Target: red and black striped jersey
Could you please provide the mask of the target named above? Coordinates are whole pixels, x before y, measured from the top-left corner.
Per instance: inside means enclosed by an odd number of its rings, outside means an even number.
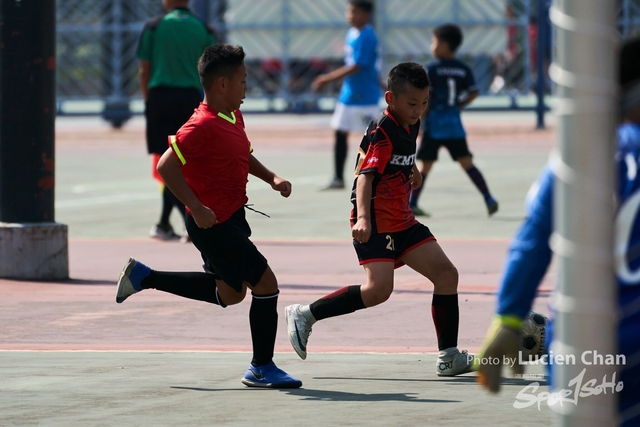
[[[360,145],[356,164],[354,181],[351,198],[354,207],[351,213],[351,224],[355,224],[357,216],[356,191],[356,185],[358,174],[375,173],[372,191],[371,210],[372,232],[379,233],[396,232],[406,230],[418,222],[415,218],[409,205],[411,190],[410,178],[415,161],[416,141],[419,131],[420,125],[419,121],[407,128],[402,127],[387,108],[371,122],[366,130]]]

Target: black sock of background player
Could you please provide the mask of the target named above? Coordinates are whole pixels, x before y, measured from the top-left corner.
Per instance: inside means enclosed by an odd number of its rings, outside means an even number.
[[[166,185],[165,185],[162,192],[162,207],[160,221],[159,223],[162,225],[168,225],[171,212],[173,208],[172,197],[173,195],[170,191]]]
[[[268,364],[273,359],[277,328],[278,319],[277,308],[278,293],[270,295],[260,296],[252,294],[252,301],[249,313],[249,318],[253,349],[253,356],[251,364],[255,366],[262,366]]]
[[[335,162],[335,177],[341,180],[343,179],[343,175],[344,167],[347,156],[347,141],[348,133],[337,130],[335,134],[335,146],[334,150]]]
[[[421,186],[417,188],[412,190],[410,198],[410,206],[413,207],[417,206],[418,200],[422,191],[423,188],[425,187],[427,175],[423,174],[421,174],[422,178],[422,184]]]
[[[142,280],[141,285],[143,289],[155,289],[190,299],[212,303],[226,307],[217,294],[215,277],[211,274],[200,272],[170,272],[151,270],[150,274]]]
[[[458,294],[448,295],[433,294],[431,311],[437,335],[439,351],[451,347],[457,347],[457,343],[459,320]]]
[[[483,196],[486,200],[491,196],[488,187],[484,178],[481,172],[474,166],[466,170],[466,172],[478,190]]]
[[[184,204],[169,190],[168,190],[166,186],[165,189],[169,191],[168,192],[169,200],[172,206],[175,206],[180,213],[184,220],[186,220],[186,209]]]
[[[310,304],[310,309],[312,314],[316,320],[320,320],[331,317],[339,316],[345,314],[351,313],[357,310],[366,308],[362,300],[361,294],[360,285],[351,285],[353,286],[344,287]]]

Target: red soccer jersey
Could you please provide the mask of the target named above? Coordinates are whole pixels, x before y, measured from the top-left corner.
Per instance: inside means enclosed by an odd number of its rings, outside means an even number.
[[[182,165],[182,169],[186,182],[202,204],[208,207],[216,214],[218,223],[225,221],[248,201],[246,190],[249,168],[249,160],[252,148],[245,131],[243,117],[239,110],[232,112],[232,116],[228,117],[202,102],[189,120],[179,129],[175,136],[169,136],[169,145]]]
[[[407,128],[402,127],[388,110],[384,110],[370,123],[360,145],[351,200],[354,206],[351,215],[351,224],[355,224],[357,218],[356,189],[357,175],[365,173],[376,173],[372,185],[371,216],[373,232],[378,233],[398,232],[405,230],[418,223],[409,205],[409,201],[411,190],[410,177],[415,160],[416,146],[416,141],[420,126],[419,122]]]

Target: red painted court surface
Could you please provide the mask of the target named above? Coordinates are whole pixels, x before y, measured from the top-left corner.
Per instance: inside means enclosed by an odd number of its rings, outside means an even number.
[[[202,302],[191,301],[153,290],[148,290],[132,296],[122,304],[115,304],[115,280],[128,256],[133,254],[156,269],[201,271],[199,255],[193,246],[176,243],[159,243],[150,239],[117,241],[71,240],[71,281],[53,283],[0,280],[0,321],[3,325],[0,350],[30,349],[63,350],[167,350],[251,351],[248,321],[249,297],[242,303],[225,309]],[[396,270],[395,290],[390,300],[377,307],[317,323],[310,339],[309,352],[437,352],[436,340],[430,310],[432,288],[429,282],[406,266]],[[361,283],[364,275],[349,241],[317,242],[257,241],[258,248],[265,254],[278,278],[280,286],[279,313],[284,313],[284,306],[293,303],[308,303],[344,285]],[[460,270],[460,346],[473,351],[478,347],[490,322],[496,299],[495,294],[507,241],[444,240],[440,243]],[[281,315],[276,352],[292,352],[286,336],[286,326]],[[554,275],[550,275],[537,302],[540,311],[546,312],[547,293]]]
[[[159,215],[159,194],[150,173],[150,161],[144,149],[144,121],[139,116],[117,131],[97,119],[63,118],[57,121],[56,183],[56,220],[69,226],[70,281],[55,283],[0,280],[0,322],[0,350],[32,349],[211,350],[251,350],[247,315],[250,299],[225,309],[152,290],[135,295],[122,304],[115,304],[115,281],[126,259],[131,255],[157,269],[202,271],[199,255],[191,244],[157,242],[145,236]],[[365,277],[350,242],[347,220],[350,207],[348,190],[324,193],[317,190],[331,177],[332,133],[328,126],[329,116],[246,116],[247,130],[260,161],[293,183],[293,195],[286,200],[255,179],[249,181],[250,204],[271,214],[271,220],[255,214],[248,215],[258,247],[266,256],[280,283],[279,313],[290,303],[308,303],[345,285],[362,283]],[[433,217],[424,219],[460,272],[460,348],[477,349],[490,322],[508,242],[524,215],[524,197],[554,143],[552,130],[534,131],[534,114],[473,114],[465,114],[471,150],[501,205],[500,213],[489,219],[474,187],[443,150],[423,193],[424,205]],[[316,324],[308,346],[310,352],[430,352],[438,349],[430,311],[432,284],[406,267],[396,270],[395,290],[390,300],[377,307]],[[547,277],[535,308],[547,313],[547,295],[555,277],[553,271]],[[291,352],[282,315],[276,351]],[[351,135],[349,167],[353,162],[358,135]],[[180,219],[171,218],[177,232],[181,231]]]

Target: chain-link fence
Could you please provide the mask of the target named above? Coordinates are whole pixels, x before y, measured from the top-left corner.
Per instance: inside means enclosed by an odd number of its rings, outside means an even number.
[[[191,7],[201,17],[214,26],[223,40],[244,46],[247,56],[249,93],[244,109],[267,111],[292,111],[331,110],[340,84],[329,85],[320,94],[311,91],[311,82],[317,75],[342,66],[344,37],[348,27],[345,18],[346,0],[320,0],[313,2],[294,0],[191,0]],[[383,59],[382,77],[396,63],[408,60],[426,63],[433,59],[429,48],[434,26],[453,21],[462,27],[465,39],[458,54],[474,71],[483,99],[510,98],[503,108],[518,107],[521,100],[530,97],[537,77],[538,47],[538,0],[375,0],[374,25],[380,42]],[[121,124],[133,112],[141,111],[135,54],[140,33],[146,20],[162,12],[162,0],[66,0],[58,2],[57,31],[58,78],[57,91],[60,112],[101,112],[115,124]],[[621,34],[626,37],[640,33],[640,0],[621,0],[619,24]]]

